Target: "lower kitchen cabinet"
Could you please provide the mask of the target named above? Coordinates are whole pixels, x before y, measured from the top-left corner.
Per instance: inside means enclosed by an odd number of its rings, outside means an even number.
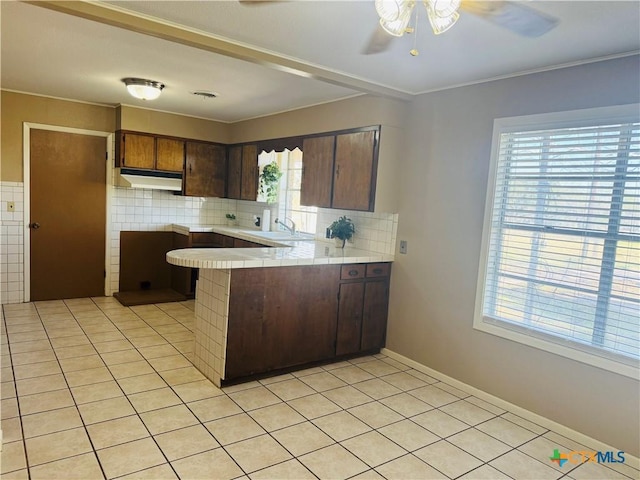
[[[232,270],[231,274],[225,379],[232,379],[332,358],[335,354],[336,318],[338,303],[336,292],[336,280],[339,274],[339,266],[296,266],[290,267],[257,268]]]
[[[388,306],[390,263],[375,263],[373,264],[355,264],[342,266],[339,295],[339,306],[336,348],[336,355],[342,355],[358,353],[382,348],[385,343]]]
[[[226,381],[321,361],[329,361],[337,357],[375,351],[384,346],[386,332],[390,263],[308,266],[235,269],[231,271],[225,375]]]

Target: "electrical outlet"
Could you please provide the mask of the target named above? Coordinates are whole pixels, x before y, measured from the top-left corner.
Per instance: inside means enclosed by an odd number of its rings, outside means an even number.
[[[14,212],[15,210],[15,202],[7,202],[7,211],[10,212]]]
[[[402,254],[407,254],[407,241],[405,240],[401,240],[400,243],[399,253]]]

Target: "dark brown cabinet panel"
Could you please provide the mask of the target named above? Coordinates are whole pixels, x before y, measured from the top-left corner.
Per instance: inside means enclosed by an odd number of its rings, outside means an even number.
[[[224,197],[226,184],[226,154],[225,147],[221,145],[198,142],[186,142],[186,156],[184,186],[184,194],[188,196],[215,197]]]
[[[243,145],[242,160],[241,192],[240,199],[255,201],[257,200],[258,180],[258,154],[256,145]]]
[[[263,245],[254,242],[248,241],[242,239],[234,238],[233,241],[233,248],[256,248],[263,247]]]
[[[227,188],[227,197],[233,199],[240,199],[242,182],[242,146],[233,146],[228,148],[228,165]]]
[[[255,201],[257,198],[258,182],[258,155],[257,146],[253,144],[247,145],[235,145],[228,148],[227,197],[233,199],[248,200]]]
[[[318,137],[305,138],[303,141],[303,169],[301,185],[301,204],[306,205],[311,205],[319,207],[331,207],[332,191],[332,185],[334,166],[335,136],[324,136]]]
[[[374,140],[376,132],[372,131],[361,132],[338,135],[336,139],[335,161],[333,187],[332,207],[341,209],[362,210],[373,210],[373,191],[375,184]]]
[[[185,158],[185,140],[160,137],[156,137],[156,169],[158,170],[176,172],[182,172]]]
[[[303,174],[301,190],[301,204],[305,205],[364,211],[374,211],[375,191],[377,176],[377,167],[379,127],[366,127],[361,129],[303,138]]]
[[[380,349],[385,345],[388,307],[390,263],[375,263],[373,264],[355,264],[342,266],[340,290],[336,348],[336,355],[343,355]]]
[[[378,281],[370,281],[365,283],[362,323],[361,348],[363,351],[382,348],[385,344],[388,306],[388,280],[380,280]]]
[[[335,355],[336,325],[338,306],[336,287],[339,276],[339,266],[300,266],[296,267],[280,267],[231,270],[231,278],[225,380],[269,371],[331,358]]]
[[[363,313],[364,283],[360,282],[356,283],[345,283],[340,286],[336,349],[336,355],[344,355],[358,352],[360,350]]]
[[[117,166],[132,168],[149,169],[154,169],[156,152],[155,147],[155,136],[151,135],[125,132],[120,132],[116,146],[116,158]]]

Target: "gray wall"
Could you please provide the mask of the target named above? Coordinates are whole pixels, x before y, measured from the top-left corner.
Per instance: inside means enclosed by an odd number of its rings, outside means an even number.
[[[407,156],[402,163],[402,174],[398,239],[409,240],[409,255],[396,255],[393,273],[387,347],[436,370],[637,456],[640,452],[638,431],[640,398],[638,381],[475,330],[472,326],[493,123],[494,118],[639,102],[640,68],[638,55],[422,95],[411,104],[407,133]]]

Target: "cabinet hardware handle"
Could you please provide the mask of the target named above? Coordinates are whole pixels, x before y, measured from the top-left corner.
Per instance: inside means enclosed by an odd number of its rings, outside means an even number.
[[[336,177],[339,177],[340,167],[340,166],[339,164],[336,168]]]
[[[359,272],[358,271],[358,270],[353,269],[348,272],[349,276],[357,276]]]
[[[384,272],[383,271],[382,268],[374,268],[373,272],[376,274],[380,274]]]

